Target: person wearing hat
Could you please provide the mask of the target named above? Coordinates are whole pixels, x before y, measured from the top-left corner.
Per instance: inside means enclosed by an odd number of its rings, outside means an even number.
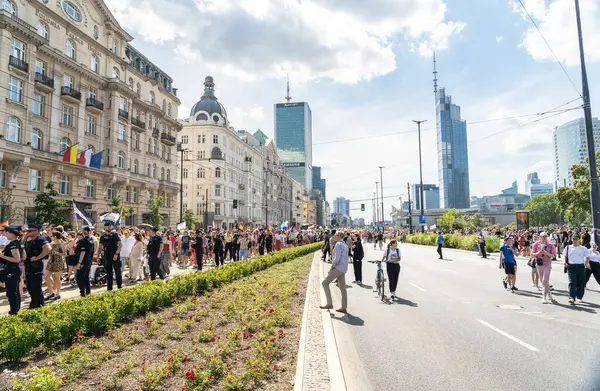
[[[20,266],[22,247],[21,249],[20,239],[22,235],[20,226],[9,226],[5,228],[6,235],[9,242],[0,254],[0,260],[6,263],[5,270],[6,293],[10,306],[9,315],[16,315],[20,309],[21,299],[19,284],[20,285],[22,271]]]
[[[161,266],[161,254],[163,245],[162,238],[158,233],[159,229],[155,226],[149,233],[149,238],[147,246],[148,260],[149,267],[150,271],[150,279],[155,281],[157,273],[160,279],[164,279],[164,275]]]
[[[29,291],[31,299],[29,308],[32,309],[40,307],[44,305],[44,299],[42,289],[42,281],[44,269],[44,265],[43,261],[48,258],[51,251],[50,243],[41,235],[40,231],[42,227],[40,224],[29,224],[27,228],[27,236],[29,240],[26,245],[25,254],[25,271],[27,290]]]
[[[122,270],[120,256],[120,252],[122,248],[122,243],[120,237],[114,229],[115,221],[105,220],[104,223],[104,229],[105,231],[100,238],[99,254],[101,255],[104,267],[107,274],[107,290],[109,291],[113,289],[113,270],[118,289],[122,288]]]
[[[91,229],[87,226],[83,228],[83,235],[77,242],[75,249],[75,257],[77,261],[77,267],[75,277],[80,292],[80,296],[84,297],[87,295],[91,294],[90,279],[89,277],[91,268],[95,246],[95,241],[90,235]]]

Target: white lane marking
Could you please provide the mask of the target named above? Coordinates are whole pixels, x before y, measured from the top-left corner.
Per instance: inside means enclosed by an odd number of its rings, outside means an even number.
[[[415,284],[411,282],[409,282],[407,283],[418,289],[422,291],[423,292],[425,292],[425,289],[422,288]]]
[[[478,322],[504,336],[513,341],[530,350],[535,352],[539,352],[539,349],[536,348],[517,338],[492,325],[480,319],[476,319]]]

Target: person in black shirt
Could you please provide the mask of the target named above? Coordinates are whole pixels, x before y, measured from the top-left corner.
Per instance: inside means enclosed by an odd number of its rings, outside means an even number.
[[[50,244],[40,234],[41,225],[37,224],[29,224],[27,230],[27,234],[30,240],[26,244],[25,272],[27,289],[30,294],[31,299],[29,308],[32,309],[44,306],[44,299],[42,289],[42,282],[44,267],[43,260],[47,258],[51,250]]]
[[[355,234],[353,240],[353,247],[352,245],[353,252],[353,256],[352,260],[355,278],[354,283],[362,284],[362,260],[364,257],[364,250],[362,246],[360,235]]]
[[[181,236],[180,241],[181,246],[180,257],[181,261],[180,263],[180,267],[185,268],[187,267],[187,264],[190,251],[191,238],[188,231],[185,231],[183,235]]]
[[[273,250],[273,237],[271,232],[268,232],[265,238],[265,244],[267,252],[267,253],[271,253]]]
[[[219,233],[216,233],[213,239],[213,249],[215,260],[215,264],[218,268],[219,264],[224,266],[224,256],[223,239],[220,235]]]
[[[120,253],[122,246],[121,240],[117,233],[113,228],[115,222],[104,220],[104,227],[105,231],[100,238],[100,243],[99,252],[102,257],[105,270],[107,274],[107,290],[109,291],[113,289],[113,270],[118,289],[122,288],[122,270],[121,266]]]
[[[265,250],[265,246],[266,236],[264,231],[262,229],[260,232],[260,235],[258,239],[258,245],[259,255],[264,255]]]
[[[197,270],[200,271],[202,270],[203,252],[204,247],[203,246],[203,236],[205,235],[201,235],[200,231],[196,231],[196,235],[193,239],[193,245],[194,247],[197,266]]]
[[[90,270],[91,268],[95,245],[94,240],[90,235],[90,227],[83,227],[83,234],[78,234],[78,240],[75,249],[75,257],[77,261],[77,266],[75,278],[80,292],[80,296],[84,297],[91,293],[90,280]]]
[[[22,247],[21,249],[20,239],[22,235],[20,226],[8,226],[5,230],[7,234],[7,238],[10,242],[5,247],[0,255],[0,262],[5,263],[5,273],[6,293],[10,306],[9,315],[16,315],[20,309],[21,303],[20,289],[19,288],[22,270],[20,266]]]
[[[160,263],[162,248],[162,237],[157,234],[159,228],[155,227],[149,232],[149,239],[147,247],[148,259],[148,264],[149,264],[151,280],[155,280],[157,273],[160,279],[164,279],[164,275],[160,267]]]

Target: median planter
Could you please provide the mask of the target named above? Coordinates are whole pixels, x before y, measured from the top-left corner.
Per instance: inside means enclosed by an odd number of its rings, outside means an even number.
[[[448,248],[452,248],[473,251],[477,242],[477,235],[448,234],[444,234],[444,243],[443,247]],[[415,244],[433,246],[437,246],[437,234],[433,233],[419,233],[407,235],[406,240],[408,243]],[[486,239],[486,251],[489,253],[498,252],[501,245],[501,239],[495,236],[488,236]]]
[[[118,290],[66,301],[33,310],[24,311],[15,316],[6,316],[0,319],[0,358],[11,361],[18,360],[28,355],[34,347],[49,349],[55,346],[72,343],[79,335],[98,333],[157,309],[170,306],[174,303],[194,295],[201,295],[213,289],[277,264],[291,260],[316,251],[321,247],[321,243],[307,245],[288,249],[258,257],[246,262],[241,261],[228,264],[222,267],[185,275],[180,275],[168,280],[148,282],[131,288]]]

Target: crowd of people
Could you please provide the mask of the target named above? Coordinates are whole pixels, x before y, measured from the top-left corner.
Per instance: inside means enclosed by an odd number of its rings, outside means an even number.
[[[81,297],[91,294],[91,285],[106,285],[108,290],[123,287],[124,283],[135,284],[139,282],[165,278],[171,274],[171,268],[175,265],[183,269],[192,267],[199,271],[208,266],[217,267],[231,261],[241,261],[288,247],[321,241],[321,233],[316,231],[249,229],[190,231],[177,232],[155,228],[120,228],[115,221],[104,220],[103,227],[84,227],[78,231],[65,230],[64,226],[53,226],[30,223],[24,230],[19,226],[0,227],[0,287],[5,289],[10,308],[9,313],[13,315],[20,311],[22,297],[31,297],[29,308],[37,308],[61,298],[63,283],[78,287]]]

